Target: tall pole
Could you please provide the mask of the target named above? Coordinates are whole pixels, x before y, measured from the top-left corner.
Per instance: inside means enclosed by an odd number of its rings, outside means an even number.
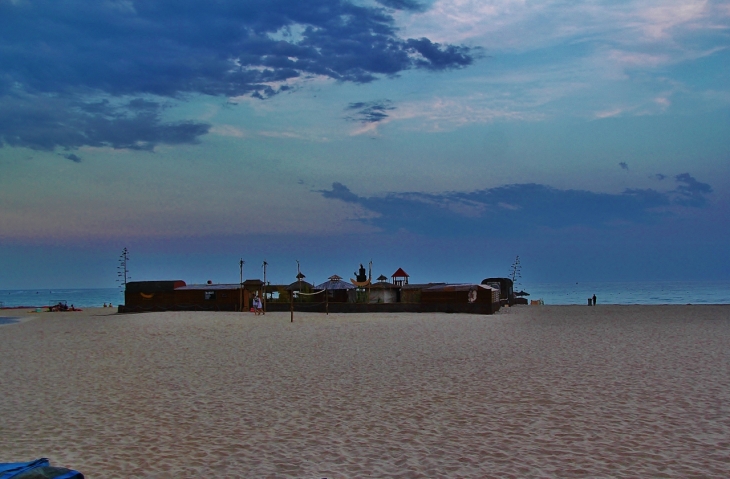
[[[266,271],[268,263],[264,260],[263,265],[263,297],[264,295],[263,302],[263,312],[264,316],[266,314],[267,296],[267,290]]]
[[[368,289],[367,302],[370,303],[371,288],[372,268],[372,258],[369,262],[368,281]]]
[[[299,260],[296,260],[297,264],[297,275],[299,291],[301,291],[301,279],[300,264]]]
[[[243,312],[243,266],[245,262],[241,258],[239,262],[240,269],[240,273],[239,300],[239,308],[240,312]]]
[[[297,264],[297,268],[298,292],[301,293],[301,277],[300,264],[299,260],[295,260]],[[292,290],[291,299],[291,303],[290,307],[291,315],[291,322],[293,322],[294,316],[294,293]]]

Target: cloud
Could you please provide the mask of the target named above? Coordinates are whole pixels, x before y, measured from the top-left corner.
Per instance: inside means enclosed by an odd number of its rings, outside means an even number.
[[[684,38],[690,33],[724,28],[722,20],[730,17],[730,10],[723,2],[702,0],[671,0],[657,1],[629,0],[619,3],[608,0],[598,0],[590,2],[566,2],[558,0],[544,0],[529,2],[522,0],[436,0],[430,8],[422,13],[404,19],[407,33],[415,36],[428,32],[428,36],[439,41],[456,42],[472,41],[500,50],[508,49],[527,50],[537,47],[542,48],[570,39],[581,41],[598,41],[620,45],[629,43],[638,44],[661,43],[670,44]]]
[[[400,37],[393,15],[396,10],[421,11],[420,4],[412,0],[380,0],[379,5],[363,6],[353,0],[275,0],[260,2],[190,0],[182,4],[166,0],[89,2],[80,0],[37,0],[17,2],[0,1],[0,102],[25,118],[39,114],[44,101],[65,108],[40,115],[41,125],[34,132],[31,123],[24,123],[22,135],[6,122],[0,126],[4,144],[46,149],[55,145],[66,146],[108,144],[116,148],[152,149],[158,143],[192,142],[207,132],[207,126],[196,122],[161,123],[156,102],[135,99],[117,109],[115,118],[80,107],[92,97],[106,99],[164,97],[184,100],[186,94],[226,96],[248,95],[262,100],[289,89],[291,80],[308,76],[325,77],[345,82],[366,83],[410,69],[440,70],[464,68],[472,63],[478,51],[469,47],[435,43],[424,37],[413,39]],[[69,127],[64,127],[57,117],[70,117]],[[41,139],[50,130],[52,140]]]
[[[628,171],[629,169],[628,164],[625,162],[620,162],[619,164],[620,168]]]
[[[688,173],[685,173],[675,176],[675,180],[679,184],[676,189],[677,196],[674,203],[684,206],[697,207],[703,207],[707,202],[706,196],[713,191],[710,185],[705,183],[699,182]]]
[[[385,231],[404,231],[431,236],[472,236],[488,234],[509,235],[521,233],[538,228],[558,229],[576,227],[607,228],[621,224],[650,223],[667,214],[667,208],[673,204],[702,208],[706,203],[706,195],[712,191],[709,185],[698,182],[688,174],[677,175],[678,188],[667,193],[651,189],[628,189],[618,194],[598,193],[582,190],[562,190],[539,184],[516,184],[469,192],[451,192],[436,194],[414,192],[392,193],[376,197],[360,197],[342,183],[333,183],[332,189],[319,191],[323,197],[358,205],[373,213],[357,219]]]
[[[10,94],[0,97],[0,146],[25,147],[30,149],[51,151],[56,148],[73,149],[83,146],[110,147],[117,149],[152,150],[158,144],[175,144],[196,143],[199,137],[209,131],[209,124],[194,122],[164,122],[159,118],[163,108],[161,104],[137,98],[117,106],[108,101],[85,102],[74,96]]]
[[[332,190],[319,190],[323,197],[331,199],[337,199],[345,202],[352,203],[358,203],[363,199],[351,192],[348,187],[338,182],[332,183]]]
[[[76,163],[80,163],[82,160],[80,157],[75,154],[71,153],[71,154],[62,155],[63,157],[72,161]]]
[[[426,5],[420,3],[412,0],[376,0],[382,5],[391,8],[399,10],[419,11],[423,11],[426,9]]]
[[[381,101],[361,102],[350,103],[345,110],[354,112],[348,119],[361,122],[362,123],[378,123],[388,118],[389,114],[388,112],[395,110],[395,108],[390,100],[379,100]]]
[[[473,61],[473,50],[466,46],[442,45],[436,43],[432,43],[428,38],[421,38],[417,40],[413,39],[408,39],[406,43],[409,53],[416,53],[417,55],[414,62],[417,66],[432,70],[442,70],[457,67],[462,67],[470,65]]]

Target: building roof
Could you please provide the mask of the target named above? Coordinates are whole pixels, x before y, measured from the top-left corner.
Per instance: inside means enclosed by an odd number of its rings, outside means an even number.
[[[147,293],[156,292],[171,291],[186,286],[185,282],[181,280],[165,280],[161,281],[130,281],[125,284],[125,290],[130,293],[143,292]]]
[[[402,268],[398,268],[398,269],[391,277],[391,278],[400,277],[409,277],[409,276]]]
[[[340,280],[335,281],[331,280],[316,286],[316,289],[335,290],[344,290],[355,289],[355,286],[350,283]]]
[[[208,291],[219,290],[240,290],[240,284],[236,283],[234,284],[193,284],[180,287],[175,290],[204,290]]]
[[[295,281],[286,287],[287,292],[288,291],[301,291],[305,289],[306,288],[313,289],[314,287],[312,284],[305,281]]]
[[[469,291],[473,289],[484,289],[493,290],[495,289],[487,285],[477,284],[441,284],[439,285],[434,285],[424,289],[424,291]]]
[[[339,276],[335,274],[335,275],[330,276],[328,279],[331,281],[338,281],[342,280],[342,277]]]
[[[447,283],[423,283],[421,284],[405,284],[401,286],[402,291],[403,290],[423,290],[433,286],[441,285],[445,285]]]

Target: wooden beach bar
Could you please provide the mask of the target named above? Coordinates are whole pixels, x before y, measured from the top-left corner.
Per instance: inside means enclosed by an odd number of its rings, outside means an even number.
[[[409,284],[405,281],[394,284],[360,288],[360,294],[355,294],[355,287],[347,288],[332,280],[318,288],[308,284],[300,289],[312,292],[298,291],[303,280],[287,286],[267,285],[265,290],[267,294],[279,290],[278,298],[266,300],[265,310],[270,311],[292,311],[347,313],[405,312],[437,312],[483,314],[493,314],[500,309],[499,290],[488,285],[472,284],[445,284],[441,283]],[[264,286],[262,280],[247,280],[241,284],[201,284],[187,285],[183,280],[161,281],[142,281],[128,282],[125,291],[125,304],[118,306],[119,312],[138,312],[178,310],[205,311],[249,311],[254,296],[264,297]]]

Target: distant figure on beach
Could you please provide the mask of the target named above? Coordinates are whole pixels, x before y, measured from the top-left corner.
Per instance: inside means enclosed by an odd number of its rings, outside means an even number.
[[[596,298],[597,300],[595,293],[592,297],[592,301],[594,306],[596,305]]]
[[[106,308],[107,306],[106,302],[105,304],[104,302],[103,307]]]
[[[262,304],[261,299],[257,296],[255,296],[253,300],[253,304],[254,312],[255,315],[258,315],[262,313]]]

